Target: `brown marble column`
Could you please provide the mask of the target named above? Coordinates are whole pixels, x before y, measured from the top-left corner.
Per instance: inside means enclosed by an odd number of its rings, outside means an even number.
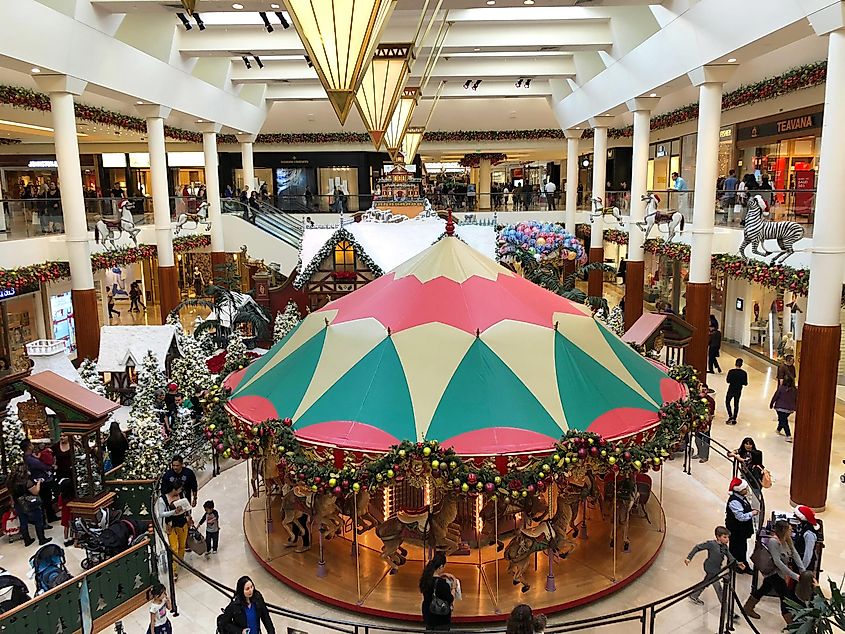
[[[588,277],[588,296],[595,297],[599,297],[603,296],[603,276],[604,274],[602,270],[594,270],[589,272]],[[589,251],[589,263],[602,263],[604,260],[604,251],[599,237],[599,247],[593,248],[592,246]]]
[[[625,299],[624,322],[625,330],[628,330],[639,318],[643,314],[644,286],[644,260],[637,261],[627,260],[625,275]]]
[[[805,324],[803,328],[801,356],[802,377],[800,381],[800,395],[794,428],[794,437],[790,491],[790,500],[795,504],[807,505],[816,510],[823,510],[826,502],[838,369],[840,354],[841,326],[822,326]]]
[[[95,289],[78,290],[74,289],[71,293],[76,331],[77,357],[80,361],[84,359],[96,359],[99,354],[100,330],[99,309]]]
[[[693,366],[697,371],[701,380],[706,383],[707,353],[709,334],[709,324],[711,289],[711,283],[688,283],[686,294],[686,319],[695,329],[689,346],[686,352],[686,363]]]
[[[215,284],[219,282],[220,270],[219,266],[226,264],[227,258],[225,252],[219,252],[211,251],[212,277]]]
[[[171,266],[167,267],[159,266],[158,271],[159,293],[161,313],[161,320],[164,324],[169,314],[180,302],[180,292],[178,284],[178,276],[176,266]]]

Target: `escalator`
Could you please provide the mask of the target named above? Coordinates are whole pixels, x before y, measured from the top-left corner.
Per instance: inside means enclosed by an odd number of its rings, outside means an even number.
[[[304,229],[301,221],[293,215],[286,213],[266,203],[262,203],[259,209],[255,214],[254,226],[276,238],[294,249],[299,250]],[[252,210],[246,205],[237,200],[224,198],[221,202],[223,213],[239,217],[245,220],[252,218]]]

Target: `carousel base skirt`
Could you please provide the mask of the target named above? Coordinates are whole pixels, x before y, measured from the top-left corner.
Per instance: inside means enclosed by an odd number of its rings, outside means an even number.
[[[544,552],[533,558],[526,571],[527,591],[512,583],[512,577],[507,571],[507,562],[497,557],[494,545],[471,550],[470,555],[451,555],[446,569],[460,579],[463,599],[454,603],[453,622],[504,621],[515,604],[528,603],[536,612],[553,613],[590,603],[623,588],[645,572],[655,560],[665,538],[665,517],[658,501],[652,496],[646,507],[650,523],[641,515],[632,515],[629,531],[630,549],[624,552],[620,525],[616,545],[616,567],[614,575],[613,550],[610,546],[612,520],[602,520],[599,508],[588,509],[587,538],[569,536],[576,545],[569,557],[553,562],[553,580],[549,578],[549,560]],[[267,524],[264,496],[250,499],[244,512],[244,529],[248,545],[256,558],[268,572],[287,585],[321,602],[353,612],[406,621],[421,621],[420,608],[421,599],[417,586],[422,570],[422,548],[412,543],[403,544],[408,551],[408,561],[392,576],[389,567],[380,557],[381,543],[372,530],[359,537],[356,559],[350,524],[347,520],[344,534],[322,542],[323,559],[321,565],[319,542],[315,542],[309,551],[298,553],[286,544],[288,536],[281,525],[278,500],[273,498],[272,523]],[[502,541],[507,544],[511,536],[506,536]]]

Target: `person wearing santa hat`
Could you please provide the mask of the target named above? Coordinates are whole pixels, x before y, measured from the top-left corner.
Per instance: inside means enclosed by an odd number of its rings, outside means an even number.
[[[739,478],[733,478],[729,486],[730,495],[726,506],[726,513],[725,526],[730,532],[730,538],[729,551],[736,561],[744,565],[739,569],[748,575],[752,573],[747,557],[748,539],[753,536],[754,532],[753,518],[759,514],[758,510],[752,508],[748,499],[749,487],[747,482]]]
[[[794,515],[801,522],[796,535],[795,544],[796,549],[801,556],[804,567],[808,570],[815,570],[816,558],[815,546],[819,539],[819,535],[820,525],[816,519],[814,511],[809,507],[802,505],[798,505],[794,510]]]
[[[788,521],[782,519],[775,522],[773,532],[765,546],[771,556],[774,571],[766,575],[758,588],[752,591],[744,606],[745,613],[750,617],[756,619],[762,618],[754,609],[761,599],[774,591],[779,598],[781,613],[787,625],[791,624],[794,618],[786,603],[786,598],[793,598],[790,590],[787,585],[788,581],[799,582],[799,573],[804,572],[805,568],[791,538],[791,527]],[[798,568],[797,573],[793,568]]]

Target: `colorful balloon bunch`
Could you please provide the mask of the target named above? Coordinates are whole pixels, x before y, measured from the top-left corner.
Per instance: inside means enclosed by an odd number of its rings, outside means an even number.
[[[539,262],[561,260],[576,260],[580,263],[585,263],[587,259],[587,254],[581,241],[558,224],[533,221],[527,221],[512,225],[506,225],[499,232],[497,239],[497,254],[500,259],[514,258],[519,250],[526,251],[532,255]]]

